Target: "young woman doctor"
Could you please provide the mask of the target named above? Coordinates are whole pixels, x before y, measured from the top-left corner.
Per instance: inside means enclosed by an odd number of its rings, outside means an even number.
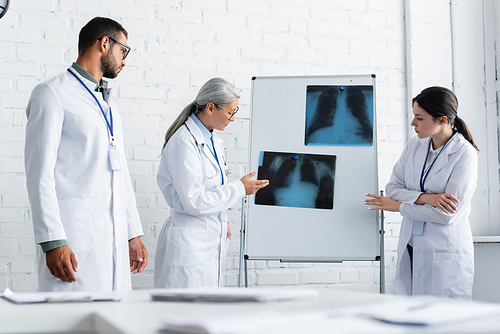
[[[371,205],[370,210],[399,211],[403,218],[399,239],[396,275],[394,282],[394,290],[397,295],[421,295],[426,294],[465,299],[471,299],[474,272],[472,235],[468,219],[471,207],[470,201],[475,189],[477,180],[477,148],[465,122],[457,116],[458,100],[450,90],[440,87],[431,87],[424,90],[413,99],[413,120],[411,124],[417,134],[411,138],[395,166],[390,180],[386,187],[387,197],[369,194],[373,199],[364,200],[366,205]]]
[[[270,182],[266,180],[250,180],[256,173],[251,173],[234,182],[228,182],[227,176],[229,172],[226,166],[222,142],[213,130],[223,131],[233,120],[238,108],[238,93],[232,84],[221,78],[213,78],[203,85],[194,101],[185,108],[167,131],[157,178],[159,186],[170,208],[170,216],[164,224],[159,236],[155,259],[155,288],[174,288],[207,286],[214,287],[224,287],[225,258],[227,251],[227,242],[231,235],[228,223],[228,209],[246,195],[252,195]]]

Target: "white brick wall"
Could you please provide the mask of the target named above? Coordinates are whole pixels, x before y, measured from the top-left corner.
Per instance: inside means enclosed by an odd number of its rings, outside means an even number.
[[[222,134],[226,144],[226,154],[235,180],[247,172],[250,86],[252,76],[375,73],[377,77],[377,93],[380,187],[384,186],[406,139],[406,112],[404,10],[402,0],[352,1],[310,0],[255,0],[122,0],[118,1],[76,0],[17,0],[12,3],[9,13],[0,22],[0,290],[7,286],[20,291],[36,291],[36,270],[31,217],[24,182],[23,154],[25,118],[24,111],[31,89],[38,83],[66,69],[77,57],[77,38],[80,28],[94,16],[109,16],[121,22],[130,34],[128,43],[133,49],[127,60],[127,66],[115,83],[124,125],[127,157],[145,233],[144,240],[150,253],[149,264],[144,273],[133,277],[134,287],[140,289],[153,287],[153,266],[156,241],[163,222],[168,216],[169,210],[156,184],[158,158],[166,129],[184,106],[191,101],[202,84],[212,76],[223,76],[241,88],[240,112],[235,122]],[[276,261],[249,261],[249,285],[294,285],[299,284],[374,292],[378,291],[379,274],[376,262],[345,262],[341,264],[283,264]],[[228,285],[237,285],[240,211],[238,203],[229,214],[233,236],[229,249],[227,279]],[[386,250],[386,274],[389,292],[395,269],[395,252],[400,220],[399,215],[387,215]]]

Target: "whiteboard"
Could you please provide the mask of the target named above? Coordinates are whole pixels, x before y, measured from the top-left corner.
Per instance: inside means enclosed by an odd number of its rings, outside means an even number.
[[[249,161],[251,171],[259,171],[259,175],[272,175],[273,191],[249,197],[246,210],[245,233],[245,259],[317,262],[333,262],[347,260],[376,260],[379,255],[379,225],[378,212],[369,210],[363,203],[366,193],[378,193],[376,116],[375,101],[375,75],[342,76],[252,77],[250,142]],[[348,119],[363,122],[362,117],[354,111],[355,95],[359,87],[372,92],[372,98],[362,100],[371,110],[371,137],[359,143],[351,133],[359,133],[359,126],[345,125]],[[321,169],[325,180],[333,180],[333,197],[330,190],[318,191],[326,194],[326,202],[333,202],[323,206],[311,207],[308,200],[310,184],[299,180],[311,175],[307,170],[314,170],[314,175],[319,174],[320,166],[330,166]],[[331,119],[332,110],[322,115],[324,102],[336,103],[333,125],[308,134],[314,122],[320,127]],[[292,205],[286,192],[296,185],[303,188],[293,188],[298,198]],[[331,136],[322,136],[329,142],[313,139],[321,130],[330,131]],[[290,167],[284,173],[279,169],[287,163]],[[292,168],[297,176],[292,182]],[[288,185],[283,186],[285,178]],[[285,187],[285,195],[281,195]]]

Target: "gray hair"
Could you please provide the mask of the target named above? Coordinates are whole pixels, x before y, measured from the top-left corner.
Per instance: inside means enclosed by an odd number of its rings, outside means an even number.
[[[168,129],[165,136],[165,142],[162,149],[162,152],[171,137],[186,121],[191,114],[195,114],[204,110],[207,104],[211,102],[218,106],[222,106],[235,100],[240,97],[235,86],[223,78],[216,77],[207,81],[201,88],[194,101],[187,105]]]

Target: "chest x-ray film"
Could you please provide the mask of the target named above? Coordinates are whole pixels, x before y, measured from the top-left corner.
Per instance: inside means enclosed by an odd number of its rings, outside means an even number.
[[[324,86],[312,85],[307,86],[306,105],[306,116],[305,145],[326,145],[339,146],[343,145],[354,146],[373,146],[373,86]]]
[[[268,179],[270,184],[256,193],[255,204],[262,205],[271,205],[289,207],[313,208],[320,209],[333,209],[334,203],[334,189],[336,162],[336,156],[332,155],[305,154],[295,153],[269,152],[263,151],[261,155],[258,171],[258,179]]]

